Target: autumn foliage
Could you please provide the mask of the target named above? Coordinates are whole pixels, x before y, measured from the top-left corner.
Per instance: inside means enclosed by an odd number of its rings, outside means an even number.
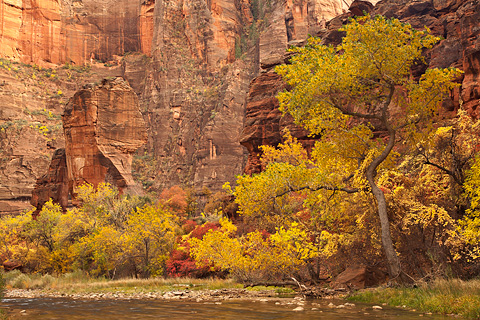
[[[175,245],[176,236],[180,233],[179,218],[171,212],[169,208],[162,203],[152,204],[143,197],[119,196],[116,189],[107,184],[101,184],[96,188],[89,184],[78,187],[77,193],[82,205],[63,214],[60,206],[49,201],[44,206],[36,219],[32,219],[32,211],[17,216],[3,218],[0,222],[2,247],[0,253],[4,259],[15,261],[26,270],[38,272],[61,273],[76,270],[83,270],[94,276],[116,277],[125,275],[144,277],[164,274],[166,261]]]

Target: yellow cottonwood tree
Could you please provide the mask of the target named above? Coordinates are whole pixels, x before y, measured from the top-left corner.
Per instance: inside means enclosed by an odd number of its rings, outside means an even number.
[[[470,206],[464,218],[460,220],[460,230],[467,244],[471,247],[469,253],[472,259],[480,259],[480,184],[480,155],[477,156],[473,165],[467,173],[466,181],[464,185],[465,195],[470,201]]]
[[[136,212],[132,212],[127,218],[125,232],[123,236],[125,247],[133,259],[141,261],[137,264],[143,267],[146,276],[152,275],[157,276],[162,275],[164,271],[164,265],[169,253],[173,250],[177,234],[179,234],[179,229],[178,225],[179,217],[174,214],[160,204],[155,206],[151,205],[146,205],[141,208],[137,208]]]
[[[296,174],[287,168],[291,163],[271,164],[281,176],[291,176],[284,180],[282,194],[300,189],[321,190],[353,194],[356,190],[374,195],[380,226],[380,236],[390,275],[395,278],[401,275],[401,266],[392,240],[385,196],[377,181],[378,172],[391,158],[395,145],[403,138],[405,142],[416,143],[432,126],[432,121],[439,105],[456,85],[453,80],[460,75],[460,71],[452,68],[442,69],[429,69],[418,79],[411,76],[411,66],[422,61],[422,50],[433,46],[440,38],[430,35],[428,29],[418,31],[396,19],[387,19],[381,16],[364,16],[352,21],[340,29],[346,33],[341,44],[336,47],[323,45],[320,39],[310,38],[305,47],[291,49],[294,54],[289,64],[275,68],[292,89],[278,94],[281,110],[292,115],[296,123],[309,129],[311,133],[320,137],[312,156],[315,167],[295,165]],[[372,131],[376,128],[385,132],[384,137],[375,139]],[[344,199],[339,199],[335,206],[345,205]],[[237,194],[248,191],[240,189]],[[261,174],[273,176],[269,172]],[[308,181],[316,181],[312,186]],[[243,205],[242,210],[249,210]]]
[[[199,265],[212,265],[222,270],[228,271],[240,281],[277,280],[289,277],[308,261],[318,256],[318,251],[309,238],[308,233],[301,229],[296,223],[292,223],[288,228],[277,228],[276,232],[270,236],[263,234],[257,230],[237,237],[236,233],[237,229],[233,223],[226,218],[221,218],[220,223],[222,227],[218,230],[211,230],[201,239],[193,238],[189,240],[191,247],[191,253]]]

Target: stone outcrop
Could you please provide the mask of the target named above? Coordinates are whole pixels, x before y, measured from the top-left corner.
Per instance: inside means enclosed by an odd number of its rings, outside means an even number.
[[[62,208],[65,213],[68,203],[68,198],[69,192],[67,172],[65,148],[61,148],[56,150],[53,156],[47,172],[37,180],[35,187],[32,193],[32,197],[30,203],[37,209],[34,214],[35,216],[39,213],[45,202],[51,199],[62,207]]]
[[[147,133],[144,121],[139,109],[138,99],[132,88],[121,78],[104,79],[100,85],[88,85],[83,89],[78,91],[69,101],[62,116],[65,136],[65,149],[57,149],[52,159],[48,172],[37,180],[30,203],[37,208],[36,215],[40,211],[44,203],[50,199],[60,204],[65,211],[70,194],[75,201],[75,191],[76,187],[86,183],[96,186],[100,183],[106,182],[116,186],[120,191],[139,192],[133,179],[131,166],[134,152],[147,142]]]
[[[381,283],[384,283],[386,279],[386,273],[381,270],[381,268],[375,267],[369,267],[362,265],[354,265],[348,267],[341,273],[334,280],[331,285],[334,288],[340,289],[340,288],[352,290],[356,290],[363,289],[369,287],[377,286]]]
[[[102,182],[108,182],[122,190],[136,186],[131,173],[131,166],[134,152],[146,142],[147,136],[145,124],[139,109],[137,96],[131,87],[121,78],[116,78],[109,80],[104,80],[100,85],[80,90],[69,101],[62,116],[65,135],[65,149],[69,188],[72,193],[77,186],[86,183],[97,185]]]

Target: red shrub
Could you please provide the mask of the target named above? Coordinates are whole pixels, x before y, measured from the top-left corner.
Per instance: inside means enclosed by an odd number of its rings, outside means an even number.
[[[210,230],[215,230],[219,228],[219,224],[210,222],[197,226],[194,221],[189,220],[182,226],[186,232],[190,227],[192,229],[187,238],[180,240],[179,248],[172,251],[169,259],[166,264],[167,266],[167,274],[171,277],[186,277],[203,278],[215,275],[220,276],[223,274],[209,266],[198,267],[195,263],[194,259],[190,256],[190,246],[187,239],[194,237],[200,239]]]

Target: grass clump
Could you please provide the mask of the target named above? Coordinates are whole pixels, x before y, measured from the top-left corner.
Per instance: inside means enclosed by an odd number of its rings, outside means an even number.
[[[370,290],[361,291],[353,294],[348,299],[353,301],[371,303],[385,303],[392,306],[399,306],[414,309],[423,312],[429,312],[445,314],[454,314],[461,315],[467,319],[480,319],[480,280],[463,281],[458,279],[442,280],[436,280],[430,283],[424,283],[419,285],[415,288],[408,288],[404,287],[396,288],[378,288]]]
[[[118,292],[130,293],[147,292],[161,292],[174,291],[182,289],[197,290],[210,290],[230,288],[242,288],[243,286],[230,279],[218,279],[214,278],[210,279],[174,278],[151,278],[147,279],[127,278],[113,280],[101,277],[92,277],[82,271],[77,271],[56,276],[36,274],[25,274],[18,271],[5,272],[6,287],[11,289],[15,288],[20,289],[38,289],[46,291],[52,291],[69,294],[76,293],[95,293]]]
[[[2,300],[5,287],[5,284],[4,275],[3,271],[0,271],[0,300]],[[0,320],[4,320],[8,319],[8,316],[5,310],[4,309],[0,309]]]

